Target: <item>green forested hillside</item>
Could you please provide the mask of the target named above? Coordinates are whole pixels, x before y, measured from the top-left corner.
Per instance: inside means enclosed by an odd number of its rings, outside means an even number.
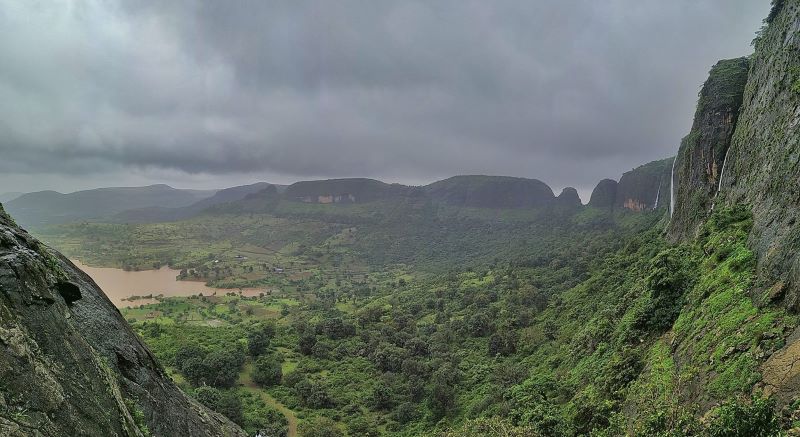
[[[616,246],[599,233],[582,242],[585,247],[597,242],[591,261],[548,253],[540,262],[521,262],[512,256],[474,268],[456,269],[439,275],[368,274],[354,279],[326,277],[322,273],[296,282],[296,288],[283,288],[250,298],[237,295],[167,299],[157,304],[123,311],[163,363],[201,399],[208,394],[207,384],[241,398],[230,414],[247,428],[256,429],[258,421],[245,419],[251,412],[248,387],[256,387],[304,424],[350,435],[460,434],[462,430],[492,426],[525,435],[655,435],[767,435],[781,427],[792,427],[790,405],[785,419],[773,410],[774,404],[752,389],[762,378],[760,367],[768,353],[779,348],[798,320],[779,307],[757,306],[748,294],[755,264],[752,253],[746,247],[746,237],[752,222],[745,209],[716,211],[696,242],[670,247],[662,237],[663,221],[642,232],[618,231]],[[268,372],[269,377],[255,377],[253,372]],[[657,213],[637,219],[661,218]],[[214,365],[221,355],[226,365]]]

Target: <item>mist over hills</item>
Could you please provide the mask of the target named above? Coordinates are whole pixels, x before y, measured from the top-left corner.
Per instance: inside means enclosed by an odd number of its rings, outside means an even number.
[[[188,219],[211,209],[219,211],[227,204],[236,211],[238,202],[246,201],[249,211],[258,206],[251,196],[273,186],[277,195],[269,199],[324,204],[359,204],[410,197],[430,199],[434,203],[456,207],[499,209],[514,209],[563,207],[580,208],[582,204],[576,190],[568,186],[558,198],[548,185],[540,180],[505,176],[461,175],[416,187],[364,178],[352,178],[302,181],[286,186],[262,182],[217,190],[191,190],[177,189],[164,185],[129,188],[104,188],[64,194],[48,191],[24,194],[6,203],[6,209],[24,226],[35,227],[83,221],[108,221],[118,223],[150,223]],[[656,200],[662,191],[667,192],[668,172],[672,159],[667,159],[642,166],[623,174],[618,185],[616,180],[608,201],[590,203],[591,206],[625,208],[638,211],[658,206]],[[669,198],[660,198],[661,205],[667,205]],[[597,186],[600,191],[608,188]]]
[[[0,202],[7,202],[15,199],[20,196],[24,194],[25,193],[15,192],[11,192],[7,193],[4,193],[0,194]]]
[[[54,191],[44,191],[25,194],[5,204],[6,209],[27,226],[38,226],[96,219],[107,217],[125,210],[153,206],[170,206],[174,207],[187,206],[214,195],[215,191],[203,190],[182,190],[173,188],[167,185],[160,184],[142,187],[119,187],[94,189],[65,194]]]

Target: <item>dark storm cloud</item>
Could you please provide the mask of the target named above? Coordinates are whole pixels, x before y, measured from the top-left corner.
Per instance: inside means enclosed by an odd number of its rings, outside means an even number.
[[[636,165],[674,154],[680,138],[689,128],[697,91],[711,65],[720,58],[747,55],[753,34],[768,9],[768,0],[584,1],[347,1],[329,2],[281,1],[69,2],[55,3],[0,1],[0,171],[6,174],[49,173],[76,180],[93,172],[111,175],[134,171],[171,172],[173,179],[191,181],[194,174],[218,175],[220,181],[237,174],[265,174],[290,179],[326,176],[368,176],[412,182],[462,173],[505,174],[539,178],[558,188],[570,184],[586,190],[603,177],[614,177]]]

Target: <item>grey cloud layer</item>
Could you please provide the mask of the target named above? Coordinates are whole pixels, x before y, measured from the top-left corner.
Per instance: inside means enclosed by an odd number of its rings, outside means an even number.
[[[311,176],[372,176],[395,180],[426,180],[459,173],[507,174],[541,178],[554,186],[586,187],[646,161],[673,154],[690,123],[697,90],[710,66],[719,58],[747,55],[749,42],[768,9],[768,0],[583,1],[348,1],[128,2],[98,1],[57,3],[0,1],[0,173],[50,173],[79,178],[89,172],[125,172],[127,168],[167,170],[179,174],[226,175],[263,172],[298,179]]]

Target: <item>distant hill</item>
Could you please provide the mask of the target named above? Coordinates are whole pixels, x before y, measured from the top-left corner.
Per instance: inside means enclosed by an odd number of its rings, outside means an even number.
[[[388,184],[377,180],[364,178],[347,178],[343,179],[335,179],[298,182],[287,187],[285,197],[290,200],[295,200],[310,203],[362,203],[385,199],[408,193],[411,188],[398,184]]]
[[[471,175],[472,176],[457,176],[433,183],[424,188],[434,201],[454,206],[493,208],[520,208],[541,207],[551,205],[555,198],[553,191],[547,184],[535,179],[528,179],[515,177]]]
[[[278,191],[282,191],[285,187],[262,182],[253,184],[233,187],[220,190],[213,195],[198,201],[190,205],[181,207],[171,207],[157,206],[127,210],[117,213],[112,217],[112,221],[126,223],[148,223],[174,221],[189,218],[215,206],[244,199],[249,195],[257,193],[271,187]]]
[[[30,227],[106,218],[126,210],[149,207],[178,207],[187,206],[214,195],[217,191],[176,189],[166,185],[161,184],[142,187],[122,187],[94,189],[65,194],[54,191],[44,191],[25,194],[4,204],[6,209],[21,225]]]
[[[7,192],[9,193],[4,193],[0,194],[0,203],[4,202],[8,202],[15,199],[24,194],[25,193],[17,192]]]

